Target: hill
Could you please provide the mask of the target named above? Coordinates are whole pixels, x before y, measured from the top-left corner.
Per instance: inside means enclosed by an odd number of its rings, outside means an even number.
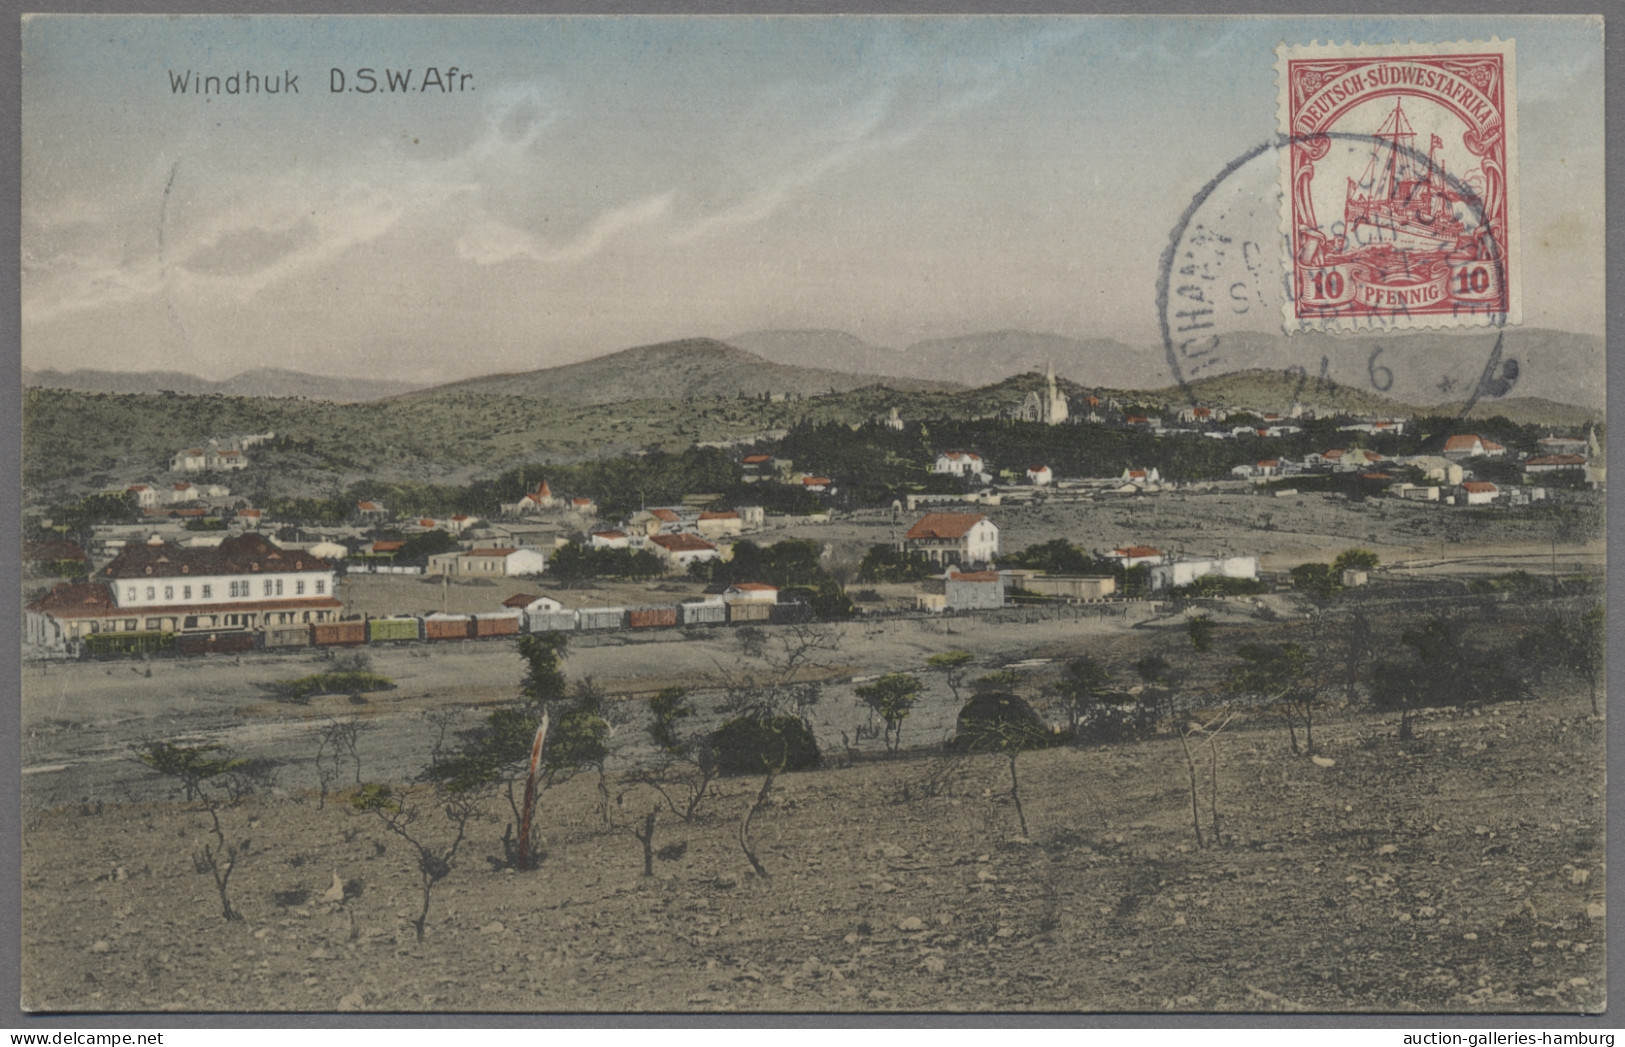
[[[525,372],[486,376],[429,388],[410,394],[414,400],[456,394],[493,394],[581,404],[600,404],[649,399],[703,399],[774,396],[800,398],[852,390],[881,383],[912,391],[953,388],[952,383],[893,378],[778,363],[714,339],[696,338],[628,349],[586,361]]]
[[[222,381],[212,381],[185,372],[165,371],[126,372],[95,370],[58,371],[53,369],[36,371],[24,370],[22,376],[23,387],[62,389],[96,393],[214,395],[274,398],[296,397],[345,403],[370,401],[411,392],[418,384],[380,379],[326,376],[273,368],[263,368],[243,372]]]

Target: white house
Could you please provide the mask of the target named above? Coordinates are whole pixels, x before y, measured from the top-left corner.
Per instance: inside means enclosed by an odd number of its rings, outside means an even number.
[[[208,459],[205,449],[201,447],[191,447],[180,451],[172,457],[170,467],[172,471],[181,472],[197,472],[204,471],[207,467]]]
[[[1462,503],[1469,506],[1491,504],[1497,500],[1500,494],[1500,490],[1496,484],[1490,482],[1476,481],[1463,482],[1458,488],[1462,497]]]
[[[998,556],[999,530],[987,517],[979,514],[933,512],[927,514],[914,524],[905,535],[904,551],[922,554],[935,563],[984,563],[993,561]]]
[[[778,600],[779,589],[769,584],[756,582],[743,582],[730,585],[721,593],[725,603],[762,603],[775,604]]]
[[[1144,564],[1160,564],[1167,560],[1169,554],[1156,548],[1142,545],[1133,545],[1114,549],[1108,558],[1115,559],[1125,568],[1130,568]]]
[[[618,530],[592,531],[589,536],[589,547],[595,549],[626,549],[631,547],[631,537],[625,532]]]
[[[1257,581],[1259,574],[1259,562],[1256,556],[1235,556],[1231,557],[1188,559],[1155,564],[1150,567],[1149,588],[1152,592],[1181,588],[1192,584],[1201,578],[1213,576]]]
[[[936,460],[933,470],[934,474],[962,477],[985,477],[990,475],[989,468],[980,455],[972,451],[963,451],[951,450],[940,453]]]
[[[135,495],[139,508],[155,508],[158,504],[159,492],[155,486],[148,484],[137,484],[127,487],[126,491]]]
[[[545,569],[546,557],[542,550],[530,547],[501,547],[497,548],[478,548],[466,551],[442,553],[429,558],[428,573],[445,575],[451,577],[510,577],[542,574]]]
[[[1139,487],[1144,487],[1161,483],[1160,472],[1154,467],[1149,468],[1126,468],[1120,478],[1123,483],[1130,484]]]
[[[307,551],[283,550],[256,533],[226,538],[213,547],[183,548],[157,539],[126,545],[112,562],[91,576],[90,582],[72,586],[61,586],[29,606],[28,612],[56,619],[55,627],[36,622],[34,632],[74,639],[100,632],[243,630],[272,625],[323,622],[337,617],[342,606],[336,595],[336,575],[331,564]]]
[[[713,561],[722,558],[717,547],[693,533],[656,534],[649,539],[650,549],[667,561],[675,570],[686,570],[692,563]]]
[[[1046,486],[1054,483],[1054,473],[1048,465],[1030,465],[1025,472],[1028,482],[1036,486]]]

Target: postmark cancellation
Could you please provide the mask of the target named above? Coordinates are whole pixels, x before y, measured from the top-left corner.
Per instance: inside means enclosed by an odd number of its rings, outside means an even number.
[[[1521,322],[1518,258],[1518,178],[1514,41],[1431,44],[1278,46],[1277,51],[1283,258],[1287,289],[1284,315],[1286,332],[1498,327]]]

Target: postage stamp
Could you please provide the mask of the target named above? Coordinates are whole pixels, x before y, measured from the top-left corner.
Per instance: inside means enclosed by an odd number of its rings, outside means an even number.
[[[1518,176],[1514,41],[1484,43],[1278,46],[1279,130],[1291,146],[1280,151],[1284,265],[1290,277],[1284,315],[1287,332],[1514,326],[1522,319],[1518,261]]]

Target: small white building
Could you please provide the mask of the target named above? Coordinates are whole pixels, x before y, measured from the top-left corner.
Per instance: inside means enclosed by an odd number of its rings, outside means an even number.
[[[618,530],[592,531],[589,536],[589,547],[595,549],[626,549],[631,547],[631,538],[626,532]]]
[[[1047,486],[1054,483],[1054,473],[1048,465],[1030,465],[1026,471],[1027,481],[1035,486]]]
[[[685,570],[694,563],[714,561],[721,558],[721,553],[716,546],[694,534],[685,533],[656,534],[649,539],[649,548],[668,562],[673,569]]]
[[[1206,577],[1217,577],[1257,581],[1259,574],[1259,562],[1256,556],[1223,557],[1177,560],[1150,566],[1149,588],[1153,592],[1182,588]]]
[[[1459,485],[1460,503],[1470,506],[1492,504],[1499,498],[1501,492],[1496,484],[1484,481],[1468,481]]]
[[[428,573],[444,575],[448,577],[480,577],[491,578],[539,575],[545,571],[546,557],[542,550],[529,547],[498,547],[437,554],[429,558]]]
[[[988,465],[978,453],[971,451],[950,450],[940,453],[936,460],[933,470],[934,474],[984,478],[990,476]]]

